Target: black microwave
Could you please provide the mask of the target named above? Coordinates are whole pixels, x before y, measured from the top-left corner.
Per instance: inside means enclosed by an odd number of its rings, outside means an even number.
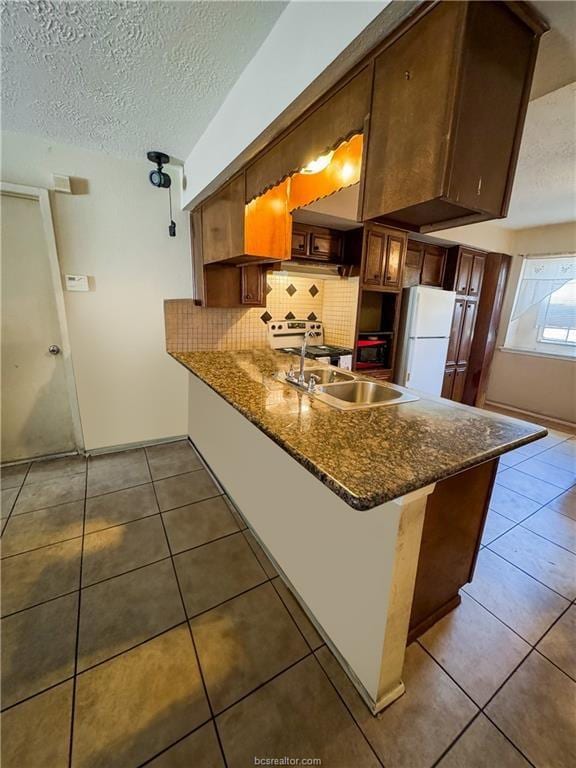
[[[360,333],[358,339],[357,347],[356,368],[390,368],[392,341],[392,332],[375,332],[373,333]]]

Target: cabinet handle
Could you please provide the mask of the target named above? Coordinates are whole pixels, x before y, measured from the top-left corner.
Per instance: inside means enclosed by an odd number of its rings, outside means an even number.
[[[390,274],[387,274],[386,279],[388,280],[392,280],[393,278],[394,277]]]
[[[317,245],[316,244],[313,248],[314,251],[318,251],[319,250],[319,246]]]
[[[252,294],[248,294],[250,293],[246,294],[245,295],[245,299],[252,299]]]
[[[304,249],[304,246],[301,242],[298,246],[299,251]]]

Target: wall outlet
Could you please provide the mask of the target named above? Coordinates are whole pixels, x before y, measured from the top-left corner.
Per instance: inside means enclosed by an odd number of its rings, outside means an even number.
[[[89,291],[89,280],[87,275],[73,275],[65,274],[65,287],[67,291]]]

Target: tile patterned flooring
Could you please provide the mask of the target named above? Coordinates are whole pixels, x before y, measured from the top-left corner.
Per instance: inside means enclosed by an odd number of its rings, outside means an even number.
[[[567,768],[576,764],[576,437],[553,431],[547,438],[503,456],[473,582],[465,587],[462,604],[408,648],[405,669],[406,694],[374,719],[234,508],[187,443],[178,442],[85,459],[76,457],[9,467],[2,472],[2,768],[125,768],[147,765],[157,768],[244,768],[265,757],[319,758],[325,768],[458,768],[507,767]]]

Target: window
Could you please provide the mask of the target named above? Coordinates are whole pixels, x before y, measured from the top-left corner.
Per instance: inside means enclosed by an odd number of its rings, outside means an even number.
[[[556,256],[525,257],[523,264],[513,309],[506,337],[505,347],[514,350],[556,355],[576,358],[576,254],[568,254]]]

